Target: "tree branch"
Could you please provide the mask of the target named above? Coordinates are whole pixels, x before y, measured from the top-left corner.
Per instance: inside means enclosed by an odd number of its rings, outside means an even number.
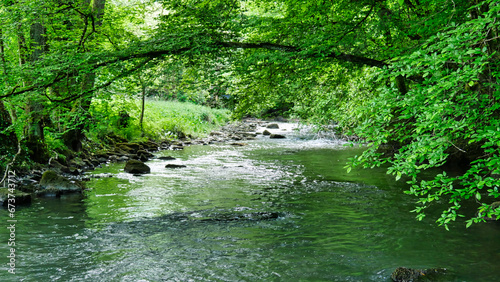
[[[135,65],[135,66],[128,70],[112,78],[107,82],[103,84],[93,88],[71,96],[65,98],[59,99],[52,99],[48,98],[53,102],[69,102],[74,101],[80,98],[92,93],[96,91],[107,87],[117,80],[125,77],[135,72],[141,68],[154,59],[156,59],[154,57],[150,57],[143,61]]]
[[[0,95],[0,99],[18,95],[38,89],[52,86],[62,80],[65,76],[60,74],[65,73],[69,69],[85,69],[85,72],[92,72],[100,68],[108,66],[116,63],[143,58],[157,58],[169,55],[180,55],[193,50],[197,47],[192,46],[179,48],[171,48],[143,49],[136,46],[136,50],[131,47],[129,52],[125,50],[100,56],[91,60],[85,60],[86,64],[78,63],[78,68],[74,65],[68,65],[63,62],[59,71],[53,75],[50,81],[43,82],[19,89],[19,85],[14,87],[11,91],[3,95]],[[255,43],[233,42],[216,42],[211,45],[204,47],[241,49],[264,49],[283,52],[298,53],[304,51],[297,47],[270,43]],[[361,56],[343,53],[330,52],[326,54],[308,54],[303,56],[308,57],[325,57],[353,63],[363,65],[381,68],[389,64],[382,61]],[[144,48],[149,48],[157,42],[144,43]],[[51,67],[52,71],[57,68]],[[205,50],[210,50],[210,48],[206,48]],[[203,51],[207,53],[212,51]],[[39,68],[43,68],[41,65]],[[65,99],[59,100],[64,101]]]
[[[286,52],[300,52],[301,50],[297,47],[282,45],[267,43],[251,43],[229,42],[220,42],[219,44],[223,47],[230,48],[253,49],[264,49],[281,51]],[[322,56],[326,57],[358,64],[376,67],[380,68],[389,65],[383,61],[378,60],[360,56],[342,53],[332,52]]]

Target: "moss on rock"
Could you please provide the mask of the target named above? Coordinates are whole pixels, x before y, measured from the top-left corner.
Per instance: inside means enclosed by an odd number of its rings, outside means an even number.
[[[123,170],[129,173],[134,173],[141,174],[150,173],[150,167],[145,164],[141,161],[137,160],[128,160]]]
[[[38,191],[38,194],[50,194],[54,193],[57,196],[63,194],[69,193],[82,192],[84,188],[84,186],[80,181],[70,180],[64,177],[59,175],[54,171],[49,170],[44,172],[40,181],[40,186],[43,190]]]

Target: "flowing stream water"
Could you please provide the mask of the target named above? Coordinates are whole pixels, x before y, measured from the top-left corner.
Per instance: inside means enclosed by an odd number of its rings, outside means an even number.
[[[108,173],[113,176],[93,179],[86,185],[91,189],[85,196],[67,196],[60,198],[38,198],[29,206],[16,209],[16,275],[9,274],[7,263],[0,265],[0,281],[390,281],[391,271],[400,266],[419,268],[447,267],[449,273],[444,281],[497,281],[500,261],[500,225],[496,223],[478,224],[466,230],[463,222],[451,224],[450,232],[436,225],[431,218],[418,222],[410,212],[414,207],[413,198],[404,194],[404,183],[395,181],[381,169],[346,171],[344,167],[348,158],[360,153],[363,149],[347,147],[335,140],[306,138],[299,134],[289,134],[287,139],[270,139],[262,136],[242,147],[223,144],[204,146],[190,146],[181,151],[160,151],[157,156],[174,156],[176,160],[152,160],[146,163],[151,167],[151,174],[135,176],[123,172],[123,163],[110,164],[92,173]],[[9,229],[0,228],[0,254],[3,262],[7,262]],[[7,210],[0,210],[0,222],[7,226]],[[168,163],[185,165],[185,168],[171,169],[164,167]]]

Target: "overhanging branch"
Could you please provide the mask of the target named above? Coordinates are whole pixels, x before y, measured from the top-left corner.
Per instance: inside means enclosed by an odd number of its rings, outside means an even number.
[[[292,46],[282,45],[267,43],[251,43],[229,42],[220,42],[219,45],[223,47],[230,48],[253,49],[262,49],[275,50],[285,52],[300,52],[301,49]],[[388,64],[383,61],[378,60],[360,56],[342,53],[331,52],[327,54],[322,54],[322,57],[326,57],[358,64],[381,68],[388,65]],[[308,55],[310,57],[314,55]],[[316,56],[320,56],[319,54]]]
[[[62,80],[65,76],[59,74],[64,74],[69,69],[85,69],[86,72],[93,72],[100,68],[114,64],[131,60],[144,58],[151,59],[172,55],[180,55],[197,49],[193,46],[177,48],[154,48],[154,43],[144,43],[145,48],[137,48],[137,46],[129,49],[114,53],[105,56],[101,55],[94,59],[85,62],[87,63],[76,66],[72,65],[61,67],[59,71],[53,75],[51,80],[21,88],[18,85],[14,87],[4,95],[0,95],[0,99],[18,95],[38,89],[43,89],[54,85]],[[204,45],[204,47],[213,47],[201,49],[198,54],[208,53],[215,49],[220,48],[245,49],[264,49],[290,53],[301,53],[302,49],[292,46],[269,43],[255,43],[233,42],[216,42],[209,45]],[[381,68],[389,64],[382,61],[361,56],[343,53],[330,52],[331,53],[317,53],[301,54],[305,57],[325,57],[357,64]],[[55,66],[51,66],[53,70]]]

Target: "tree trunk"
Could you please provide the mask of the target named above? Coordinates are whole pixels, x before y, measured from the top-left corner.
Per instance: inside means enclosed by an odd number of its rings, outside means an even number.
[[[82,140],[85,136],[84,131],[87,127],[90,117],[89,111],[92,99],[93,98],[84,96],[76,101],[71,112],[74,113],[74,118],[71,124],[71,128],[66,128],[63,137],[63,141],[67,147],[76,152],[80,151],[82,148]],[[93,18],[93,23],[92,30],[102,25],[105,5],[106,1],[104,0],[86,0],[84,3],[86,7],[91,9],[91,14]],[[82,93],[94,88],[96,75],[92,72],[87,74],[83,75],[79,89]]]
[[[143,121],[145,109],[145,105],[146,89],[146,83],[141,79],[140,78],[142,93],[142,102],[141,106],[140,123],[140,127],[142,135],[144,135],[143,125]]]
[[[35,96],[29,97],[25,110],[26,114],[28,117],[26,132],[26,145],[29,151],[30,158],[39,163],[45,163],[48,159],[48,152],[44,141],[43,124],[45,117],[43,113],[44,108],[43,105],[39,99],[40,93],[34,93]],[[44,26],[40,23],[35,23],[31,25],[30,32],[30,36],[32,44],[30,49],[32,50],[30,57],[30,62],[36,62],[47,49]],[[24,57],[21,54],[20,58]]]
[[[5,52],[4,45],[2,28],[0,28],[0,62],[2,65],[2,72],[4,79],[6,79],[7,71],[6,67],[7,67],[5,59]],[[6,80],[5,83],[6,84],[7,84]]]
[[[10,115],[6,109],[5,109],[3,101],[0,100],[0,145],[17,145],[17,138],[13,132],[13,130],[9,130],[6,132],[4,132],[8,127],[12,125]],[[14,142],[11,141],[16,141]]]

